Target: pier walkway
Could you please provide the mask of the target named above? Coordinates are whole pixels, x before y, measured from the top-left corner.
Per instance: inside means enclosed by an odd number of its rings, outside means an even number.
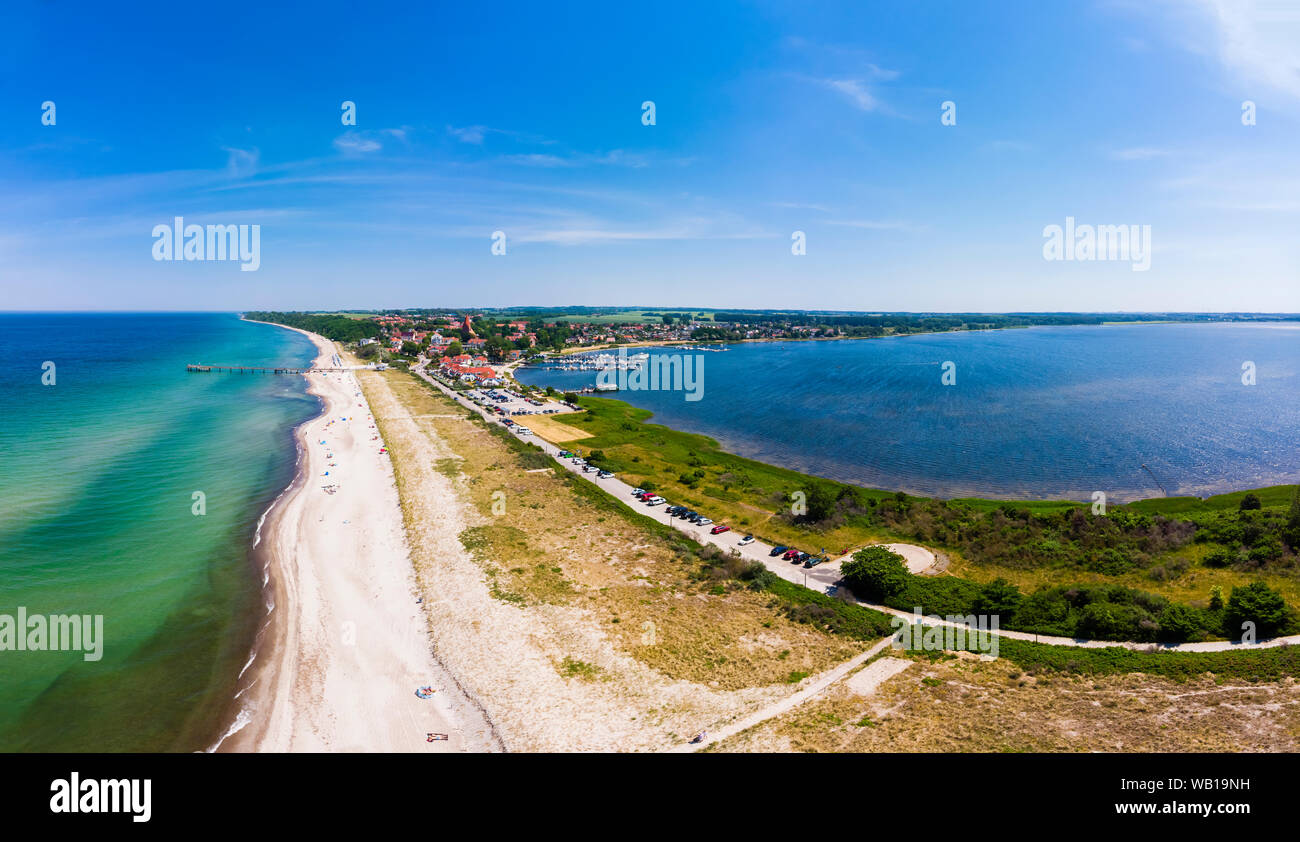
[[[214,372],[243,374],[248,373],[300,374],[342,372],[373,369],[373,366],[355,366],[311,367],[271,366],[265,367],[225,365],[187,364],[186,368],[189,373],[209,373]]]

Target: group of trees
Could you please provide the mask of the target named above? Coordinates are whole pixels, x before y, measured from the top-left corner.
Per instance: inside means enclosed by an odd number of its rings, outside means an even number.
[[[1237,511],[1223,510],[1188,515],[1189,520],[1196,525],[1195,541],[1209,545],[1202,562],[1211,567],[1231,567],[1241,570],[1276,569],[1294,567],[1300,554],[1300,496],[1294,495],[1288,511],[1264,509],[1257,495],[1247,494],[1242,498]]]
[[[362,339],[375,337],[381,334],[381,325],[372,319],[360,319],[337,315],[321,315],[304,313],[265,311],[253,311],[243,314],[249,320],[281,324],[313,332],[332,340],[343,342],[356,342]]]
[[[1106,515],[1096,515],[1081,507],[1040,512],[1010,503],[986,511],[963,503],[913,497],[900,493],[883,500],[861,488],[821,481],[804,488],[804,514],[786,517],[825,529],[848,524],[876,531],[883,531],[922,542],[951,547],[968,558],[1012,568],[1073,567],[1107,575],[1119,575],[1134,570],[1150,568],[1161,555],[1191,542],[1198,531],[1195,523],[1116,507]]]
[[[1289,633],[1298,627],[1296,614],[1279,594],[1262,582],[1233,588],[1227,601],[1216,591],[1205,608],[1173,602],[1161,596],[1117,585],[1062,586],[1044,587],[1026,596],[1014,585],[1000,578],[982,585],[959,577],[921,577],[908,572],[902,558],[884,547],[872,547],[858,553],[840,569],[845,583],[858,597],[907,611],[919,607],[924,613],[941,616],[997,615],[1000,628],[1052,635],[1111,641],[1182,642],[1221,636],[1233,639],[1242,637],[1244,623],[1253,623],[1257,639]]]

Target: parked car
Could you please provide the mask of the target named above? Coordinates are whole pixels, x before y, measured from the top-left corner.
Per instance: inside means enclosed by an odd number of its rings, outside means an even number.
[[[744,546],[754,542],[755,538],[752,534],[746,534],[739,542],[739,546]]]
[[[567,450],[562,450],[557,454],[561,458],[565,458],[570,457],[574,454]]]
[[[815,556],[806,560],[804,563],[804,568],[811,568],[828,560],[825,556]]]
[[[804,562],[811,558],[811,554],[806,552],[800,552],[793,560],[796,564]]]
[[[711,534],[717,535],[725,532],[730,531],[731,527],[727,525],[717,525],[710,530]]]
[[[598,471],[598,478],[605,479],[610,478],[614,476],[612,472],[606,471]]]
[[[790,548],[783,545],[775,547],[771,550],[769,554],[774,557],[782,554],[788,551]]]
[[[796,549],[790,547],[782,556],[782,560],[791,560],[795,558],[801,552]]]
[[[658,496],[652,496],[645,501],[649,506],[657,506],[662,504],[666,502],[665,498]]]
[[[698,525],[704,526],[714,523],[711,519],[707,517],[701,517],[695,521]]]
[[[631,491],[631,495],[635,497],[639,496],[642,494],[646,493],[644,489],[639,488],[635,488]]]

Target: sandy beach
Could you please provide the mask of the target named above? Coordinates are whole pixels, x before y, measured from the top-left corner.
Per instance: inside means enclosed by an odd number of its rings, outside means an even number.
[[[353,372],[309,373],[309,392],[322,400],[325,411],[296,430],[300,461],[296,479],[267,514],[258,549],[266,556],[268,621],[243,677],[227,736],[212,747],[224,751],[317,751],[434,752],[491,750],[500,747],[485,716],[434,658],[411,564],[392,467]],[[318,346],[317,368],[334,366],[335,346],[320,336],[303,332]],[[417,696],[418,688],[435,690],[428,700]],[[430,742],[429,734],[447,736]]]

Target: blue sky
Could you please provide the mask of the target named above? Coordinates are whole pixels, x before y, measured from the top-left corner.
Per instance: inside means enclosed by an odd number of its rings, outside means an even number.
[[[221,11],[207,4],[133,4],[131,14],[99,5],[17,1],[3,12],[0,101],[0,286],[4,309],[301,309],[578,304],[932,311],[1149,310],[1300,311],[1300,8],[1293,3],[1208,0],[1124,2],[654,3],[637,12],[620,4],[438,4],[415,12],[403,5],[316,3],[310,11]],[[260,269],[242,273],[235,262],[155,262],[151,232],[177,215],[194,224],[260,224]],[[1151,225],[1151,269],[1134,273],[1127,262],[1047,262],[1042,229],[1069,216],[1089,224]],[[340,124],[342,101],[357,103],[357,126]],[[1242,126],[1242,101],[1256,103],[1257,125]],[[940,124],[942,102],[955,102],[957,125]],[[55,102],[56,125],[41,125],[41,103]],[[491,254],[492,232],[506,232],[506,255]],[[807,254],[790,254],[795,230],[806,232]],[[641,124],[645,100],[655,101],[656,125]]]

